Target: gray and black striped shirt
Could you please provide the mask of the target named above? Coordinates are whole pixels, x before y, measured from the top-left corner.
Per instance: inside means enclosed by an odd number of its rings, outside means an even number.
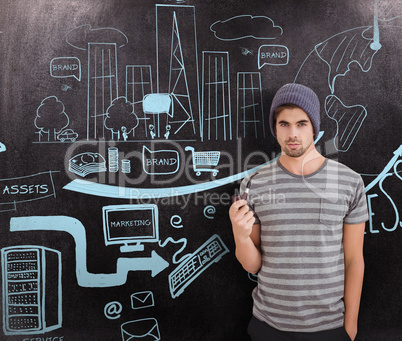
[[[342,242],[343,232],[343,224],[357,224],[369,220],[363,181],[359,175],[344,165],[327,158],[321,168],[315,172],[305,176],[292,174],[277,161],[261,168],[252,180],[248,199],[250,208],[254,211],[257,223],[261,225],[262,266],[258,275],[258,285],[253,292],[254,305],[253,314],[257,318],[280,330],[304,332],[312,332],[337,328],[343,326],[344,314],[344,259]],[[250,178],[246,176],[241,185],[241,192],[243,192]]]

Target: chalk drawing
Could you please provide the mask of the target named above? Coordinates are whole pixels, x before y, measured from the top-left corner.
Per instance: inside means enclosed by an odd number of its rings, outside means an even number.
[[[223,140],[232,139],[231,108],[229,65],[229,52],[207,51],[203,51],[202,56],[202,107],[200,123],[201,139],[205,138],[209,140],[213,139],[217,140],[223,138]]]
[[[88,24],[84,24],[73,29],[67,32],[65,36],[67,43],[73,47],[80,50],[87,51],[89,42],[96,43],[115,43],[120,48],[124,46],[128,43],[128,39],[126,35],[122,32],[116,28],[108,27],[93,28]]]
[[[131,298],[131,308],[134,310],[142,309],[151,307],[155,306],[154,296],[152,291],[141,291],[143,292],[138,292],[134,293],[130,296]]]
[[[186,248],[187,244],[187,240],[186,238],[182,238],[176,241],[172,237],[168,237],[163,243],[159,242],[159,246],[161,247],[165,247],[169,242],[176,244],[182,243],[182,247],[177,251],[175,252],[173,256],[173,260],[172,260],[174,264],[177,264],[189,258],[192,255],[188,254],[183,256],[178,260],[176,259],[177,255],[183,251]]]
[[[332,120],[336,122],[336,133],[334,139],[334,145],[338,151],[347,152],[355,139],[367,115],[367,111],[365,107],[361,105],[348,106],[342,103],[342,102],[336,95],[328,95],[325,101],[325,111],[327,116]]]
[[[43,199],[52,197],[56,198],[56,194],[54,185],[53,174],[58,172],[52,171],[48,171],[20,177],[8,178],[0,179],[0,212],[4,212],[17,209],[16,205],[20,203],[25,203]],[[8,209],[11,205],[13,206],[13,209]]]
[[[123,252],[143,251],[144,247],[143,243],[157,243],[159,240],[159,215],[157,205],[153,204],[128,204],[124,205],[110,205],[102,208],[103,218],[103,228],[105,241],[105,245],[122,245],[119,250]]]
[[[60,142],[71,141],[69,142],[74,142],[76,141],[78,137],[78,133],[77,133],[71,129],[65,129],[57,135],[57,140],[59,140]]]
[[[196,152],[194,148],[186,145],[185,150],[187,151],[191,151],[193,164],[193,169],[197,176],[200,176],[202,172],[211,172],[213,176],[217,175],[219,171],[211,167],[218,165],[220,157],[220,151],[206,151]]]
[[[182,129],[184,125],[190,122],[193,128],[193,132],[195,135],[195,127],[189,90],[186,70],[184,62],[182,47],[176,13],[174,10],[173,14],[172,35],[170,68],[169,87],[169,91],[183,111],[185,117],[181,120],[170,121],[170,124],[179,124],[179,126],[174,133],[175,134]]]
[[[237,139],[241,135],[246,139],[246,133],[249,129],[250,125],[255,138],[261,137],[265,138],[265,127],[262,95],[261,74],[258,72],[239,72],[237,75]],[[242,130],[244,134],[240,134]]]
[[[289,50],[286,46],[282,45],[261,45],[258,51],[258,68],[260,69],[266,65],[277,66],[283,66],[289,64]]]
[[[152,70],[150,65],[126,65],[126,96],[127,100],[133,103],[135,110],[138,106],[142,107],[143,99],[146,95],[153,93],[152,74]],[[148,125],[147,121],[149,120],[145,113],[138,112],[137,116],[142,125],[145,132],[145,136],[148,137]]]
[[[76,57],[56,57],[51,60],[50,65],[50,75],[55,78],[67,78],[71,77],[77,79],[75,80],[81,81],[81,64],[80,60]]]
[[[186,288],[214,263],[220,261],[223,256],[230,251],[228,249],[219,236],[215,234],[196,250],[191,256],[186,258],[174,271],[169,274],[169,286],[172,298],[175,298],[182,294]]]
[[[177,173],[179,169],[180,165],[179,152],[174,150],[161,150],[153,151],[143,145],[142,158],[143,169],[147,174],[158,175],[164,175]]]
[[[214,206],[210,205],[205,207],[203,212],[205,217],[209,219],[214,219],[214,216],[216,212],[216,208]]]
[[[164,125],[166,131],[169,124],[169,117],[172,118],[174,117],[174,110],[173,99],[172,95],[168,94],[155,93],[153,94],[148,94],[144,96],[142,103],[145,119],[150,119],[146,117],[150,115],[152,116],[150,128],[152,132],[150,133],[152,138],[159,137],[161,136],[161,126],[160,122],[161,120],[161,116],[164,116]]]
[[[41,334],[61,328],[62,324],[62,284],[61,280],[62,274],[61,252],[41,246],[27,245],[16,246],[6,247],[1,250],[2,262],[2,270],[3,286],[2,290],[3,318],[3,329],[5,335],[16,335]]]
[[[139,125],[139,120],[137,116],[134,111],[134,104],[128,101],[126,97],[119,97],[114,99],[110,105],[106,110],[105,118],[104,123],[106,129],[110,130],[112,134],[112,139],[117,134],[117,140],[122,139],[127,142],[128,136],[131,132],[133,136],[135,136],[134,132],[136,127]]]
[[[116,301],[112,301],[112,302],[107,303],[104,308],[104,313],[105,317],[111,320],[117,319],[121,317],[121,315],[120,313],[122,312],[123,308],[120,302]]]
[[[337,78],[345,76],[350,70],[350,65],[355,62],[363,72],[367,72],[371,69],[374,56],[378,51],[368,48],[373,42],[373,38],[365,38],[365,32],[372,29],[369,27],[359,27],[345,31],[344,31],[331,37],[315,46],[314,50],[318,57],[327,64],[329,69],[328,74],[328,85],[333,95],[335,88],[335,82]]]
[[[59,231],[69,233],[74,239],[75,244],[76,266],[76,275],[79,286],[86,287],[110,287],[119,286],[125,284],[127,280],[128,271],[150,271],[153,278],[170,265],[154,251],[151,252],[151,257],[133,258],[117,258],[116,273],[106,274],[99,274],[89,273],[87,269],[87,257],[86,252],[87,248],[86,233],[85,228],[80,221],[74,218],[66,216],[31,216],[29,217],[23,217],[11,218],[10,223],[10,232],[37,231]]]
[[[43,99],[36,111],[36,116],[34,122],[35,127],[39,130],[35,133],[37,133],[39,142],[42,142],[43,137],[45,137],[45,141],[55,141],[58,139],[58,135],[68,126],[70,121],[69,117],[66,113],[64,104],[55,96],[50,96]]]
[[[367,195],[369,211],[369,229],[370,233],[379,233],[379,230],[374,229],[372,218],[375,214],[373,211],[372,202],[374,198],[378,197],[378,193],[368,193],[378,184],[380,190],[385,196],[392,207],[395,217],[392,227],[389,226],[385,226],[384,222],[381,222],[381,226],[385,231],[392,232],[396,230],[398,226],[402,226],[402,222],[399,217],[400,217],[398,209],[393,199],[385,190],[383,186],[383,182],[389,177],[395,175],[398,179],[402,180],[401,176],[398,172],[397,168],[402,162],[401,158],[402,156],[402,144],[398,149],[394,151],[394,155],[389,161],[380,174],[377,175],[374,180],[369,183],[365,188]]]
[[[101,184],[83,180],[74,180],[62,188],[64,189],[97,196],[124,199],[138,199],[149,198],[157,199],[171,197],[184,196],[188,194],[206,191],[240,180],[247,176],[252,174],[262,167],[276,161],[280,156],[280,154],[274,158],[262,164],[245,171],[220,179],[216,179],[212,181],[208,181],[198,184],[175,187],[155,188],[128,188],[121,186],[116,186]],[[324,132],[321,130],[314,142],[316,145],[323,136]]]
[[[198,184],[175,187],[155,188],[129,188],[96,183],[83,180],[74,180],[62,188],[67,190],[98,196],[125,199],[141,199],[145,197],[154,199],[184,195],[205,191],[215,188],[240,180],[246,176],[252,174],[260,168],[278,159],[280,155],[272,160],[246,171],[220,179],[205,182]]]
[[[248,38],[261,39],[275,39],[283,34],[283,29],[279,26],[275,25],[274,21],[268,17],[264,16],[240,15],[221,21],[217,21],[210,26],[210,29],[214,34],[217,39],[225,41],[230,41]]]
[[[97,173],[106,172],[107,168],[106,167],[106,161],[103,156],[98,153],[92,152],[79,153],[81,154],[76,155],[69,160],[69,171],[74,173],[82,177],[84,177],[90,174]]]
[[[157,341],[161,340],[158,322],[155,318],[143,318],[145,319],[140,319],[126,322],[121,325],[122,341],[149,340]]]
[[[173,215],[170,220],[170,223],[172,227],[177,228],[183,228],[182,222],[182,218],[178,215]]]

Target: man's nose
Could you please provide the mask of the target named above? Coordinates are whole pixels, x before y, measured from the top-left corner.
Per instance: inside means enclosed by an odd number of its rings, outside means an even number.
[[[290,126],[289,133],[289,137],[292,138],[297,138],[298,134],[298,132],[297,127],[293,126],[291,128]]]

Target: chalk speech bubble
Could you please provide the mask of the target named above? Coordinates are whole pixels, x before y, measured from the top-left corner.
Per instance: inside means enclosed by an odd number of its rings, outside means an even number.
[[[143,109],[145,113],[156,114],[165,113],[172,117],[173,117],[173,112],[172,99],[170,94],[162,93],[151,93],[153,94],[148,94],[144,96],[143,101]],[[172,106],[172,110],[170,109]]]
[[[80,60],[76,57],[56,57],[51,60],[50,65],[50,73],[52,77],[57,78],[64,78],[73,77],[79,81],[81,80],[81,65]]]
[[[148,174],[157,174],[161,175],[165,174],[173,174],[177,172],[179,168],[179,153],[174,150],[164,150],[152,151],[145,146],[143,146],[143,152],[142,156],[143,162],[143,167],[144,171]]]
[[[276,66],[287,65],[289,61],[289,51],[287,47],[282,45],[263,45],[259,47],[258,56],[258,68],[260,69],[266,65],[274,65]]]

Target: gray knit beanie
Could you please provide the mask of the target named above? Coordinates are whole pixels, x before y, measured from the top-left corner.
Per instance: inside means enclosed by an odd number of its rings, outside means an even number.
[[[272,135],[276,137],[274,126],[274,113],[277,107],[286,104],[292,104],[296,105],[305,111],[309,117],[312,123],[314,130],[314,134],[316,138],[319,134],[320,128],[320,105],[318,97],[313,90],[301,84],[290,83],[284,85],[278,90],[273,99],[270,111],[269,118],[269,123]]]

